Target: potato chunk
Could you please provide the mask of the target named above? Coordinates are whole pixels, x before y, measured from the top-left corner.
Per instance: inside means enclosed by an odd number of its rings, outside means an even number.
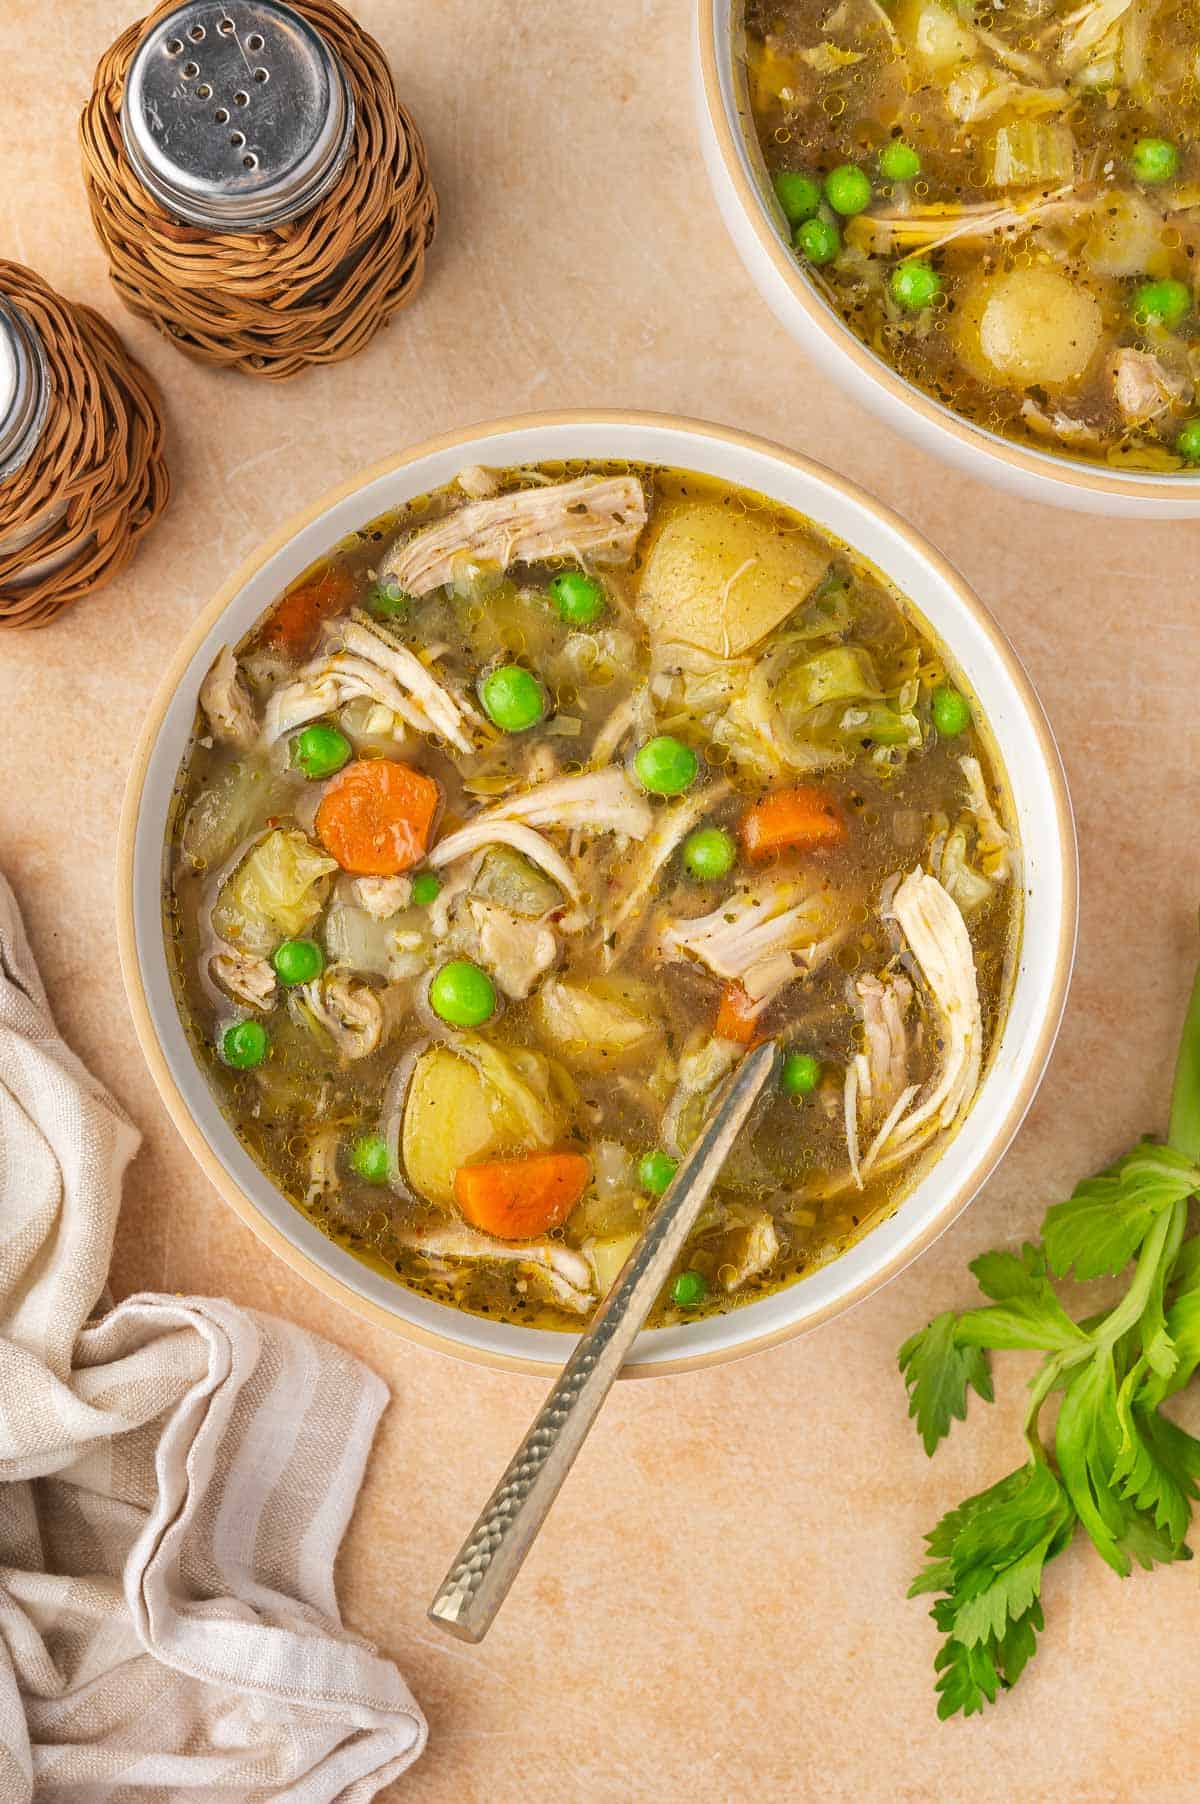
[[[490,1156],[497,1148],[499,1137],[493,1088],[473,1064],[441,1046],[433,1046],[417,1060],[410,1083],[402,1124],[401,1157],[407,1180],[420,1195],[446,1208],[454,1205],[454,1175],[460,1166]]]
[[[552,978],[544,982],[533,1003],[539,1032],[567,1061],[585,1069],[600,1070],[615,1068],[648,1058],[663,1037],[655,997],[648,986],[634,979],[617,976],[594,977],[586,982]]]
[[[651,544],[639,587],[637,606],[653,637],[692,644],[716,656],[737,656],[753,647],[804,600],[828,568],[829,552],[794,532],[784,533],[764,519],[733,511],[717,502],[687,502],[666,515]]]
[[[967,293],[959,316],[958,347],[965,364],[984,381],[1007,383],[1018,388],[1061,385],[1082,377],[1100,342],[1103,326],[1101,307],[1093,294],[1054,269],[1034,267],[981,278]]]

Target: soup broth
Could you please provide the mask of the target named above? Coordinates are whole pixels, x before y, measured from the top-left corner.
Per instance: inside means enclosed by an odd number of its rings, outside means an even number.
[[[976,425],[1050,451],[1137,470],[1174,471],[1200,465],[1200,322],[1195,303],[1200,223],[1198,28],[1193,0],[1020,0],[1003,8],[969,0],[748,0],[744,16],[747,80],[758,136],[795,254],[843,321],[902,376]]]
[[[812,1271],[888,1213],[968,1112],[1003,1015],[1019,924],[1018,856],[1003,779],[984,721],[909,602],[846,547],[767,499],[677,469],[580,463],[462,472],[456,482],[366,526],[305,575],[209,673],[177,792],[169,854],[167,929],[180,1009],[221,1106],[254,1159],[309,1221],[381,1272],[448,1305],[543,1329],[579,1328],[609,1287],[722,1084],[750,1043],[777,1034],[787,1057],[721,1176],[653,1319],[662,1324],[734,1307]]]

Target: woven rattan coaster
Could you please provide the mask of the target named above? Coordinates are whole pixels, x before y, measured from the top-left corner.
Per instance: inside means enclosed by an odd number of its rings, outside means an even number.
[[[111,579],[130,561],[138,542],[166,505],[170,485],[162,451],[163,427],[157,389],[149,376],[129,357],[114,330],[90,307],[66,301],[28,268],[0,260],[0,295],[20,311],[39,340],[49,386],[45,418],[28,459],[0,483],[0,629],[45,626],[62,610]]]
[[[138,46],[157,22],[177,9],[178,0],[169,0],[121,35],[99,62],[93,93],[80,119],[84,175],[93,221],[110,259],[112,280],[123,301],[189,352],[208,361],[274,379],[290,378],[312,364],[335,362],[355,354],[418,291],[438,218],[421,137],[397,96],[382,48],[333,0],[289,0],[338,57],[355,108],[352,143],[331,187],[306,214],[266,229],[225,234],[182,223],[166,212],[134,171],[123,143],[120,108],[125,80]]]

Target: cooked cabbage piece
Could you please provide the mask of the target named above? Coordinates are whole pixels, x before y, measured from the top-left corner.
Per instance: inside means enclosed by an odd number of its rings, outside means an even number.
[[[597,975],[583,982],[553,976],[543,983],[535,999],[536,1018],[541,1035],[565,1058],[587,1069],[600,1070],[644,1060],[663,1037],[663,1025],[654,995],[646,981],[619,975]]]
[[[241,951],[263,955],[270,953],[282,939],[304,935],[321,913],[337,863],[297,829],[276,829],[267,833],[240,863],[223,886],[213,913],[213,924],[218,935]]]

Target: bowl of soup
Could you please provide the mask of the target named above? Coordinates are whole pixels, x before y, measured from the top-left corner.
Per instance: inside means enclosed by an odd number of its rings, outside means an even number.
[[[930,0],[697,0],[695,57],[702,146],[719,207],[752,278],[788,330],[856,398],[924,447],[1029,499],[1150,519],[1200,514],[1200,318],[1193,283],[1200,228],[1196,21],[1176,0],[1113,0],[983,9]]]
[[[1075,932],[1076,848],[1063,774],[1049,728],[1020,664],[981,602],[911,528],[841,479],[776,446],[698,422],[622,414],[529,417],[448,436],[375,466],[288,524],[227,581],[191,631],[149,712],[129,783],[120,839],[122,964],[141,1042],[174,1122],[221,1194],[270,1247],[318,1286],[375,1321],[470,1358],[546,1371],[561,1363],[619,1271],[723,1083],[749,1046],[774,1035],[785,1054],[640,1338],[632,1371],[665,1372],[763,1347],[838,1312],[902,1267],[963,1208],[1010,1141],[1041,1077],[1065,999]]]

